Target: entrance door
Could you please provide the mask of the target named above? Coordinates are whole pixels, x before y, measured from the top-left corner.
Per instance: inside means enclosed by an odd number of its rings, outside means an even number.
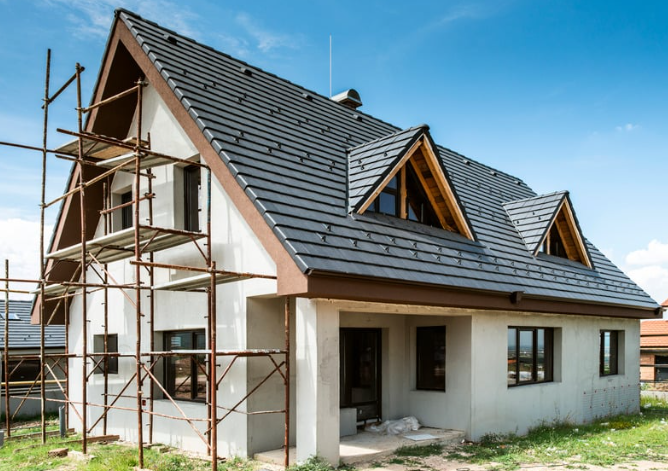
[[[340,371],[341,379],[340,408],[357,408],[357,421],[363,421],[381,418],[381,329],[351,328],[342,328],[340,332],[340,356],[341,366]]]

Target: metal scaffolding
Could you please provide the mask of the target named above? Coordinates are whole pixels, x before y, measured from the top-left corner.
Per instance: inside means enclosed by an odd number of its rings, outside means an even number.
[[[85,454],[89,442],[100,438],[91,436],[93,430],[101,423],[103,435],[107,434],[109,416],[115,410],[136,412],[139,468],[144,468],[144,445],[153,443],[153,418],[158,417],[186,422],[204,443],[211,458],[211,469],[216,471],[218,462],[218,425],[233,413],[254,414],[283,414],[285,418],[284,437],[285,456],[284,463],[288,467],[290,420],[290,300],[284,299],[285,347],[280,349],[218,350],[217,307],[226,301],[216,299],[217,284],[257,278],[276,279],[272,276],[219,270],[212,252],[211,170],[204,163],[188,161],[151,150],[150,135],[143,141],[142,113],[144,81],[141,77],[132,88],[83,108],[81,94],[81,78],[84,68],[77,64],[74,73],[55,94],[49,93],[51,50],[47,54],[43,112],[43,135],[41,147],[5,142],[0,144],[40,152],[42,156],[40,223],[40,276],[38,280],[12,279],[9,274],[9,263],[5,262],[4,290],[5,294],[4,391],[6,407],[6,432],[10,439],[13,417],[9,413],[12,382],[8,367],[10,359],[24,360],[11,352],[8,343],[9,293],[27,292],[11,288],[10,283],[29,283],[37,286],[40,331],[40,374],[22,398],[28,400],[36,387],[40,389],[42,442],[46,441],[46,401],[55,401],[66,405],[68,429],[71,412],[81,423],[81,443]],[[205,227],[203,232],[154,226],[153,217],[153,168],[179,164],[196,165],[206,176]],[[158,351],[154,343],[155,298],[162,290],[196,292],[206,295],[206,349]],[[189,357],[206,379],[206,419],[190,418],[158,377],[154,368],[161,360],[174,356]],[[134,138],[124,140],[95,134],[85,129],[84,120],[91,111],[132,95],[136,97]],[[45,210],[57,203],[67,200],[79,202],[80,243],[45,253]],[[254,387],[248,386],[247,394],[232,407],[218,405],[218,388],[238,359],[259,357],[270,361],[270,370]],[[135,350],[128,352],[113,352],[109,350],[109,290],[119,290],[135,310]],[[77,131],[57,130],[77,140],[56,150],[47,147],[49,105],[73,83],[76,88]],[[282,409],[247,412],[239,410],[243,403],[275,374],[279,375],[285,389],[285,403]],[[50,201],[46,201],[46,181],[47,159],[50,155],[73,162],[73,181],[67,192]],[[89,351],[89,317],[87,295],[99,291],[103,291],[103,351]],[[192,245],[202,258],[198,265],[156,263],[153,255],[168,248]],[[45,351],[45,327],[54,324],[56,313],[65,311],[65,352],[57,355]],[[134,374],[124,379],[125,383],[118,393],[111,393],[109,387],[109,360],[113,358],[132,358],[135,362]],[[103,203],[99,211],[102,236],[90,237],[87,190],[102,185]],[[111,181],[118,172],[133,173],[132,200],[114,204],[111,197]],[[134,269],[134,280],[130,283],[118,283],[110,271],[108,263],[126,259]],[[104,384],[101,403],[90,400],[88,393],[88,381],[95,372],[101,370]],[[81,351],[70,352],[70,315],[81,317]],[[187,272],[193,275],[173,282],[155,285],[155,271],[166,269]],[[68,373],[74,362],[81,362],[81,401],[72,400],[73,385]],[[114,231],[111,215],[132,207],[132,227]],[[56,266],[67,263],[76,265],[71,279],[54,281],[50,275]],[[154,411],[154,392],[169,401],[179,415],[169,415]],[[62,392],[63,399],[47,398],[44,387],[49,380]],[[136,397],[136,407],[120,406],[120,398]],[[225,357],[229,362],[222,372],[218,372],[217,358]],[[98,417],[89,417],[90,408],[102,409]],[[147,330],[150,341],[146,345],[141,340]],[[76,298],[81,309],[71,306]],[[149,430],[144,437],[144,422]],[[198,426],[204,422],[204,433]]]

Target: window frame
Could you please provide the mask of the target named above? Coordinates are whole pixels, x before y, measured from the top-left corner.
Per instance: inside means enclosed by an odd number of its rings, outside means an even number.
[[[134,204],[130,204],[121,208],[120,209],[120,230],[128,229],[134,226],[134,216],[133,212]],[[133,202],[132,190],[124,192],[119,195],[121,205]]]
[[[201,168],[196,165],[189,165],[183,168],[183,224],[184,230],[195,232],[201,232],[201,226],[199,218],[200,214],[201,176]]]
[[[602,377],[618,375],[620,374],[620,367],[619,369],[620,358],[619,345],[620,331],[611,329],[601,329],[599,335],[599,375]],[[610,371],[606,373],[605,342],[604,338],[606,334],[610,334]],[[613,347],[614,342],[614,356],[612,351]],[[612,366],[614,358],[614,369]]]
[[[446,362],[447,355],[446,334],[446,326],[442,325],[436,326],[420,326],[416,327],[415,343],[416,349],[416,390],[446,392],[446,375],[447,371]],[[434,363],[434,370],[437,366],[434,357],[437,357],[438,339],[436,336],[442,336],[443,349],[442,368],[443,372],[441,381],[434,375],[426,378],[422,375],[427,371],[423,371],[424,361],[424,354]],[[424,352],[421,348],[428,342],[432,342]],[[442,386],[439,384],[442,380]]]
[[[506,380],[508,388],[512,388],[525,385],[551,383],[554,382],[554,352],[555,348],[554,341],[554,328],[550,327],[516,326],[508,326],[507,332],[509,334],[511,330],[515,330],[515,383],[509,383],[511,369],[510,368],[510,345],[508,345],[507,360],[508,358]],[[521,381],[520,369],[521,345],[520,338],[522,332],[532,332],[532,370],[531,379],[527,381]],[[543,331],[544,347],[543,357],[544,371],[544,379],[538,379],[538,359],[539,355],[538,342],[538,337],[539,331]],[[507,340],[511,337],[508,335]]]
[[[204,371],[207,371],[207,360],[205,355],[196,355],[200,361],[196,360],[195,355],[189,354],[181,356],[166,356],[164,359],[163,384],[170,397],[174,400],[192,402],[206,402],[207,398],[208,386],[207,376]],[[190,358],[190,398],[177,397],[176,373],[171,370],[176,367],[175,361],[180,358]],[[176,335],[191,334],[190,341],[193,348],[183,348],[183,350],[201,350],[196,348],[198,336],[202,336],[206,345],[206,338],[205,329],[185,329],[185,330],[163,331],[163,343],[165,351],[179,351],[170,345],[170,336]],[[204,391],[204,397],[198,397],[198,386],[202,379],[205,386]]]
[[[96,365],[93,372],[94,375],[100,375],[105,373],[105,362],[106,364],[107,374],[118,374],[118,356],[98,355],[94,355],[93,360]],[[118,334],[107,334],[107,349],[106,353],[118,353]],[[104,334],[97,334],[93,336],[93,343],[94,353],[104,353]],[[101,343],[101,348],[98,347],[99,340]]]

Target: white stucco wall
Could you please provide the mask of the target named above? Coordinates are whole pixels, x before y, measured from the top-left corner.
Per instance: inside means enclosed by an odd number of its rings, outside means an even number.
[[[277,267],[215,178],[212,178],[212,250],[219,269],[234,271],[275,275]],[[246,314],[248,297],[273,295],[277,290],[274,280],[247,280],[242,282],[219,285],[216,290],[217,308],[218,349],[248,349]],[[143,118],[143,137],[151,136],[152,149],[180,158],[198,160],[198,153],[153,88],[149,86],[144,89]],[[206,295],[201,293],[183,293],[156,291],[154,295],[156,349],[160,349],[164,330],[205,329],[207,322]],[[154,169],[153,191],[156,196],[153,201],[154,226],[183,229],[183,200],[182,165],[169,165]],[[118,334],[119,352],[134,353],[136,344],[135,306],[119,289],[109,289],[109,334]],[[153,441],[204,452],[207,448],[188,423],[155,416],[153,430]],[[232,413],[219,427],[219,454],[246,456],[248,416]],[[219,385],[218,406],[231,407],[247,393],[247,360],[237,360],[224,382]],[[91,290],[88,295],[88,352],[93,351],[93,336],[104,333],[104,292]],[[204,260],[192,243],[155,253],[156,262],[204,267]],[[109,414],[107,433],[118,433],[126,440],[136,440],[137,417],[135,412],[112,410]],[[74,299],[71,309],[70,342],[72,352],[83,352],[81,296]],[[109,391],[112,395],[120,392],[135,370],[135,359],[128,357],[119,359],[119,375],[109,375]],[[108,271],[117,283],[134,283],[135,268],[126,260],[108,264]],[[73,401],[80,403],[82,370],[81,359],[70,360],[71,396]],[[150,339],[149,313],[150,297],[145,290],[142,294],[142,351],[149,351]],[[88,381],[88,402],[103,403],[103,378],[99,375],[91,375]],[[119,194],[133,189],[134,175],[117,173],[111,186],[112,193]],[[154,387],[156,413],[179,416],[180,412]],[[179,406],[190,418],[205,419],[207,415],[205,404],[179,401]],[[194,275],[190,273],[155,268],[155,284]],[[207,170],[202,170],[200,227],[206,231],[206,216]],[[136,400],[129,396],[116,402],[118,406],[136,408]],[[92,425],[102,412],[101,408],[90,407],[88,425]],[[140,204],[141,224],[147,224],[148,202]],[[217,362],[219,375],[229,363],[231,357],[219,357]],[[70,425],[81,431],[81,424],[76,414],[71,413]],[[101,281],[90,268],[87,273],[89,282]],[[144,440],[148,439],[148,417],[144,416]],[[150,394],[150,382],[146,380],[143,393],[146,399]],[[105,234],[102,220],[96,230],[96,237]],[[132,384],[123,395],[134,396],[136,387]],[[141,194],[148,192],[147,180],[142,178]],[[142,268],[142,282],[149,283],[147,272]],[[207,425],[200,420],[196,427],[202,432]],[[130,299],[135,299],[135,290],[125,290]],[[159,365],[155,375],[162,381],[162,371]],[[92,433],[102,434],[101,423]],[[119,228],[117,215],[114,227]],[[238,409],[246,410],[246,403]],[[93,364],[89,361],[89,372]]]
[[[525,433],[530,428],[545,422],[567,421],[577,423],[590,421],[593,417],[637,411],[639,406],[639,321],[635,320],[577,316],[482,312],[473,317],[472,340],[472,381],[471,438],[476,439],[487,433]],[[509,326],[551,327],[555,329],[555,377],[553,382],[513,387],[507,387],[507,330]],[[620,343],[620,375],[599,377],[599,338],[601,329],[623,330],[624,341]]]

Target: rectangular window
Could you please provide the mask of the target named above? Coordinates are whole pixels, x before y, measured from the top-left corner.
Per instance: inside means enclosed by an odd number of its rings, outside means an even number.
[[[417,362],[417,381],[416,388],[419,390],[424,390],[445,391],[445,326],[435,326],[433,327],[417,327],[416,332]]]
[[[19,387],[31,386],[27,382],[32,382],[39,379],[41,372],[40,364],[39,360],[27,360],[11,360],[8,362],[9,380],[11,385]],[[6,374],[3,370],[2,381],[6,381]]]
[[[554,334],[552,328],[514,327],[508,327],[508,364],[507,385],[512,386],[553,381],[553,342]]]
[[[125,229],[133,227],[133,205],[130,204],[120,209],[121,213],[121,229]],[[121,203],[122,204],[130,203],[133,200],[131,191],[129,191],[120,195]]]
[[[105,361],[108,374],[118,374],[118,357],[100,356],[102,355],[93,357],[96,366],[93,374],[104,374],[105,370]],[[107,334],[107,346],[106,353],[118,353],[118,338],[117,334]],[[94,353],[105,353],[104,339],[104,335],[94,335]]]
[[[206,401],[206,364],[205,355],[190,354],[181,356],[170,356],[165,358],[164,380],[165,388],[171,397],[176,400],[201,401]],[[206,348],[205,330],[191,330],[187,331],[164,332],[164,345],[166,351],[191,350],[202,350]]]
[[[183,172],[184,182],[184,229],[190,231],[196,232],[200,231],[199,217],[200,209],[201,174],[200,167],[192,165],[184,168]]]
[[[619,344],[619,332],[612,330],[602,330],[600,333],[600,375],[603,376],[614,375],[618,374]]]

